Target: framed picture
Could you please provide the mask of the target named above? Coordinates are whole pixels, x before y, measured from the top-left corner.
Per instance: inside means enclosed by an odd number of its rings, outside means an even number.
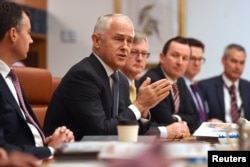
[[[114,0],[114,13],[122,13],[130,17],[133,23],[136,30],[140,30],[147,34],[150,46],[150,51],[151,55],[148,60],[148,67],[152,67],[159,62],[159,55],[166,41],[173,37],[180,35],[185,35],[184,29],[185,25],[184,26],[185,0]]]

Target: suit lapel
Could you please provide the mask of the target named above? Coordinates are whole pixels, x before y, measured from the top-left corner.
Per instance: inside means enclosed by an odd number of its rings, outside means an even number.
[[[12,94],[12,93],[9,88],[4,79],[1,74],[0,77],[0,90],[2,91],[4,99],[5,97],[6,99],[6,100],[9,104],[15,108],[15,110],[22,119],[25,120],[25,119],[22,113],[21,112],[20,108],[17,102],[16,101],[16,100]]]
[[[244,117],[247,117],[248,119],[248,112],[245,111],[248,111],[247,105],[243,104],[246,103],[248,100],[249,102],[249,95],[248,91],[245,91],[249,89],[248,88],[246,84],[244,84],[244,83],[240,78],[239,83],[239,91],[242,102],[242,105],[241,103],[240,110],[242,106],[243,107],[244,113]]]
[[[169,104],[170,111],[171,111],[173,115],[174,111],[174,101],[172,97],[173,95],[172,96],[172,91],[170,91],[170,95],[165,98],[164,101],[166,101],[167,104]],[[160,75],[159,76],[158,80],[159,79],[163,79],[166,78],[160,66],[160,64],[158,64],[155,68],[156,74]]]
[[[94,56],[96,55],[91,54],[89,57],[89,62],[92,64],[93,68],[96,72],[99,77],[103,82],[102,83],[104,84],[105,90],[103,91],[108,91],[107,93],[109,98],[107,99],[106,99],[108,103],[109,104],[105,105],[111,107],[107,110],[111,111],[110,113],[106,113],[110,116],[111,116],[112,108],[112,94],[111,90],[110,85],[109,77],[108,77],[105,69],[98,59]]]
[[[215,87],[216,92],[215,93],[217,94],[220,106],[219,105],[221,112],[222,110],[224,115],[225,115],[225,111],[224,96],[224,91],[223,93],[224,89],[223,90],[224,83],[221,75],[218,79],[218,83],[217,81]]]

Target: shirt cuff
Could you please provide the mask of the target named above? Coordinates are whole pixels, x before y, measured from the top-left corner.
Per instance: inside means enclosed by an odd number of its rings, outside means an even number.
[[[167,134],[168,132],[166,127],[164,126],[159,126],[158,128],[160,132],[160,137],[163,138],[167,138],[168,135]]]
[[[173,117],[177,118],[178,122],[181,122],[182,120],[182,118],[178,115],[174,114],[171,116],[175,116]]]
[[[141,113],[135,105],[132,104],[127,108],[131,109],[134,114],[135,114],[136,120],[139,120],[141,117]]]
[[[51,153],[51,157],[50,155],[49,159],[52,159],[55,153],[55,149],[54,148],[49,146],[50,147],[48,147]]]

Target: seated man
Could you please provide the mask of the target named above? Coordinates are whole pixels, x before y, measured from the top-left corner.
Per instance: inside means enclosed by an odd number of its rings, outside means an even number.
[[[237,44],[230,44],[225,48],[224,53],[221,59],[222,64],[224,68],[223,74],[202,80],[197,83],[202,92],[208,105],[209,111],[208,115],[209,121],[214,122],[230,122],[237,123],[240,116],[244,117],[250,121],[250,102],[249,104],[250,95],[247,90],[250,90],[250,85],[249,81],[245,80],[246,79],[241,78],[245,65],[246,59],[246,53],[245,48]]]
[[[137,78],[139,78],[139,74],[145,69],[146,61],[150,54],[149,51],[149,45],[148,40],[145,34],[139,31],[136,31],[132,46],[131,51],[127,59],[125,66],[120,69],[127,78],[130,86],[130,101],[131,99],[132,103],[136,98],[136,94],[132,97],[131,95],[135,93],[133,91],[136,93],[136,87],[140,86],[139,85]],[[160,136],[165,136],[163,137],[171,138],[183,136],[184,137],[189,135],[189,130],[187,126],[187,124],[179,122],[175,122],[165,126],[166,130],[166,134],[160,134]],[[146,133],[159,135],[160,131],[151,127],[149,131]],[[133,87],[135,87],[135,91],[134,89]],[[137,85],[135,86],[132,85]]]
[[[21,151],[34,156],[39,159],[44,159],[52,156],[57,146],[64,142],[74,141],[74,134],[64,126],[54,129],[52,133],[46,139],[28,101],[23,92],[16,74],[11,67],[13,63],[26,59],[29,46],[33,41],[30,35],[31,27],[29,15],[29,12],[17,4],[6,1],[0,1],[0,18],[1,22],[0,27],[0,147],[4,148],[7,152],[16,151]]]
[[[183,76],[186,86],[188,90],[188,98],[193,106],[194,109],[196,109],[196,112],[200,119],[200,123],[208,121],[207,120],[207,108],[205,104],[204,98],[201,91],[199,90],[197,85],[197,81],[194,80],[196,75],[200,72],[202,65],[205,61],[205,58],[203,57],[205,46],[202,42],[197,39],[193,38],[187,38],[189,44],[191,49],[191,56],[186,70]]]
[[[85,58],[73,66],[62,79],[58,87],[54,93],[46,114],[44,125],[44,129],[47,134],[51,133],[55,127],[65,125],[71,129],[74,133],[76,140],[81,140],[84,135],[117,135],[117,126],[120,119],[126,119],[138,121],[140,125],[140,133],[143,134],[148,128],[148,115],[149,109],[155,105],[169,94],[171,87],[170,83],[166,79],[150,84],[150,77],[145,81],[139,89],[137,99],[131,104],[129,97],[129,88],[127,80],[123,74],[119,70],[126,62],[127,57],[130,52],[134,36],[134,30],[132,22],[128,17],[121,14],[110,14],[99,17],[96,24],[92,36],[92,52],[90,56]]]
[[[150,114],[151,112],[152,119],[161,130],[162,134],[166,133],[166,129],[165,126],[171,124],[175,122],[182,122],[187,123],[190,133],[193,133],[197,128],[199,123],[199,119],[197,114],[196,114],[195,110],[188,99],[188,91],[185,85],[184,79],[181,77],[184,73],[187,67],[191,53],[189,45],[186,38],[180,37],[174,37],[166,42],[163,48],[162,53],[160,53],[160,62],[157,66],[150,69],[141,77],[140,82],[142,83],[147,77],[151,77],[152,83],[162,79],[168,79],[172,84],[173,89],[170,92],[171,95],[165,98],[158,104],[154,107],[150,109]],[[182,135],[185,136],[185,134]]]

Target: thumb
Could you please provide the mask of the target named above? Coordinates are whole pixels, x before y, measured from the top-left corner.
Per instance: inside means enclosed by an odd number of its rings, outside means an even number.
[[[148,76],[145,80],[145,82],[144,80],[141,86],[144,87],[150,84],[151,82],[151,78],[149,77]]]

